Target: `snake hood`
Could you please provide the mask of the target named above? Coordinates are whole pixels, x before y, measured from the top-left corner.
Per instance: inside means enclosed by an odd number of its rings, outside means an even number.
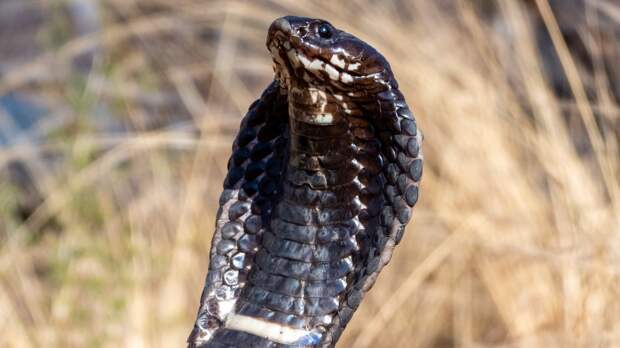
[[[385,84],[393,81],[391,69],[386,59],[376,50],[363,41],[352,35],[336,28],[327,21],[303,17],[286,16],[275,20],[269,28],[267,40],[267,46],[273,56],[275,76],[285,87],[292,81],[302,81],[311,86],[329,87],[334,90],[341,91],[357,91],[364,95],[385,89]]]
[[[275,79],[249,108],[233,144],[211,246],[209,267],[195,324],[188,341],[190,347],[230,348],[235,347],[276,348],[295,347],[334,347],[347,324],[403,237],[406,225],[412,217],[411,208],[417,203],[422,169],[422,136],[385,58],[368,44],[322,20],[290,16],[276,19],[268,30],[267,45],[274,62]]]

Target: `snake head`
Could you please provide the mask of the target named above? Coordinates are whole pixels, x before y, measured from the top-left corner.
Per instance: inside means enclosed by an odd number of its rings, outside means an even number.
[[[289,87],[293,84],[300,83],[312,86],[327,86],[337,90],[349,92],[349,96],[364,95],[384,90],[386,85],[393,80],[390,66],[384,57],[372,47],[356,37],[335,27],[327,21],[303,17],[286,16],[276,19],[270,26],[267,39],[267,46],[271,53],[274,63],[274,70],[281,86]]]

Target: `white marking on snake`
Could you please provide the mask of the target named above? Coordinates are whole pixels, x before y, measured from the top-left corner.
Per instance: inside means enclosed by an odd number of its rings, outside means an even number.
[[[296,51],[299,60],[306,68],[310,65],[310,61],[309,60],[305,55],[301,53]]]
[[[348,114],[351,114],[351,109],[349,109],[348,104],[345,102],[344,101],[341,105],[343,109],[344,112]]]
[[[240,331],[252,334],[256,336],[262,337],[281,344],[289,345],[294,344],[302,340],[306,337],[312,335],[311,331],[302,330],[289,327],[259,319],[239,314],[232,313],[226,318],[225,327],[233,330]]]
[[[343,72],[341,75],[341,81],[344,83],[349,83],[353,82],[353,79],[351,75]]]
[[[325,110],[325,106],[327,102],[327,96],[324,90],[312,87],[307,88],[312,104],[319,104],[320,107],[322,112]],[[303,94],[303,91],[298,88],[295,88],[295,92],[298,93]]]
[[[345,113],[350,114],[352,113],[352,110],[351,110],[346,102],[341,103],[342,109]]]
[[[328,74],[331,80],[338,80],[340,75],[337,69],[332,66],[333,65],[326,64],[325,66],[325,70]]]
[[[314,59],[308,67],[307,65],[307,69],[311,70],[315,70],[317,71],[326,69],[325,68],[325,63],[318,59]]]
[[[318,59],[315,59],[311,61],[303,54],[299,52],[298,53],[298,57],[299,59],[306,69],[318,71],[319,70],[324,70],[325,64],[325,63]]]
[[[225,300],[223,301],[221,300],[217,302],[219,309],[219,319],[222,320],[230,313],[231,313],[234,308],[236,302],[236,298],[231,300]]]
[[[322,113],[324,114],[319,114],[315,116],[314,121],[318,124],[326,125],[328,124],[332,124],[333,122],[333,114],[329,113]]]
[[[309,88],[308,91],[310,95],[311,101],[314,105],[315,104],[318,102],[319,94],[319,90],[313,88]]]
[[[332,55],[331,60],[330,58],[330,63],[341,68],[342,69],[346,68],[345,67],[346,62],[338,57],[338,55]]]
[[[350,63],[347,68],[350,71],[354,71],[358,69],[361,64],[359,63]]]

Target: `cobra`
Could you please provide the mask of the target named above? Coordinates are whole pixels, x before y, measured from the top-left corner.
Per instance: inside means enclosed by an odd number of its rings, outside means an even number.
[[[389,261],[411,218],[411,208],[417,203],[422,172],[421,134],[385,58],[368,44],[323,20],[289,16],[274,20],[268,31],[267,46],[273,58],[275,79],[248,109],[234,143],[222,194],[211,248],[209,268],[195,325],[188,340],[190,347],[333,347],[381,270]]]

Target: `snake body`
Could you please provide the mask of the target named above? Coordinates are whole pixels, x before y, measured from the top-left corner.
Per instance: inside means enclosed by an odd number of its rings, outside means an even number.
[[[388,62],[368,44],[322,20],[289,16],[275,20],[269,29],[267,44],[274,62],[275,79],[249,108],[235,140],[222,195],[212,245],[209,269],[195,326],[188,340],[190,347],[333,347],[367,291],[372,287],[380,271],[389,260],[411,217],[411,209],[418,200],[418,186],[422,173],[421,134],[394,77]]]

